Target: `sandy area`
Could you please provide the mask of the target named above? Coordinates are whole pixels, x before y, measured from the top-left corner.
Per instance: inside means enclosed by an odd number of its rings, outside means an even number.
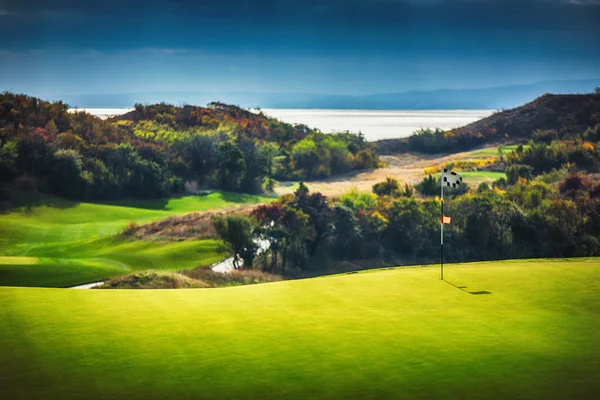
[[[337,196],[353,188],[363,191],[371,191],[374,184],[383,181],[387,177],[395,178],[403,184],[407,183],[414,184],[418,183],[424,178],[424,168],[437,167],[441,168],[448,163],[458,160],[480,159],[480,156],[474,156],[472,151],[447,155],[402,154],[379,157],[388,165],[386,167],[357,173],[338,176],[322,180],[306,182],[307,187],[312,191],[320,192],[328,196]],[[279,195],[293,192],[295,188],[295,182],[280,182],[275,190]],[[468,184],[475,186],[482,182],[471,179]]]

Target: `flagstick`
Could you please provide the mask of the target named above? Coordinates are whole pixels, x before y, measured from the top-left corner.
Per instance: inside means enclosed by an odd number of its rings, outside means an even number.
[[[440,220],[441,224],[441,235],[440,240],[441,238],[440,245],[441,245],[440,250],[440,263],[441,261],[440,279],[442,280],[444,279],[443,274],[443,257],[444,253],[443,248],[443,233],[444,227],[443,229],[444,223],[443,225],[444,209],[444,202],[443,191],[444,187],[443,176],[443,169],[442,172],[442,177],[440,178],[441,184],[441,216]]]

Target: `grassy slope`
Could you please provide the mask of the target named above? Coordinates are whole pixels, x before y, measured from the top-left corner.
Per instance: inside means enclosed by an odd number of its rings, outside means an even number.
[[[173,199],[146,200],[99,204],[89,203],[75,203],[49,196],[45,196],[50,206],[43,205],[34,207],[28,215],[22,207],[10,213],[2,215],[0,219],[0,227],[2,231],[9,233],[1,238],[4,243],[31,243],[64,242],[117,233],[131,221],[141,222],[160,219],[170,216],[189,212],[220,208],[242,204],[254,203],[268,201],[267,197],[214,192],[206,196],[189,196]]]
[[[600,388],[600,259],[492,262],[447,266],[447,283],[438,279],[438,268],[409,268],[224,289],[153,291],[78,291],[54,289],[0,288],[0,392],[12,399],[60,398],[65,399],[94,398],[126,399],[325,398],[459,398],[500,399],[597,398]],[[468,292],[488,291],[492,294],[473,295]]]
[[[487,156],[494,157],[498,156],[498,152],[497,147],[491,147],[489,148],[488,148],[471,152],[472,157],[473,156]],[[508,145],[502,146],[502,151],[504,155],[505,155],[515,150],[519,145],[514,144],[516,145]],[[529,147],[528,145],[524,144],[523,147],[525,149]]]
[[[460,171],[459,174],[465,179],[467,183],[471,183],[492,182],[500,178],[506,178],[506,174],[504,172],[490,171]]]
[[[222,193],[213,193],[207,196],[189,196],[176,199],[164,200],[126,202],[119,204],[103,204],[75,203],[52,197],[46,197],[42,200],[50,205],[34,206],[28,214],[21,208],[0,216],[0,285],[49,286],[67,286],[99,280],[141,269],[181,269],[218,262],[217,243],[211,240],[176,243],[160,243],[142,242],[126,243],[110,238],[131,221],[150,221],[188,212],[211,209],[270,200],[264,197]]]
[[[182,270],[204,265],[208,266],[223,258],[218,252],[218,243],[214,240],[208,240],[162,243],[140,241],[132,242],[124,242],[110,238],[71,242],[54,243],[37,246],[25,252],[26,256],[0,256],[0,285],[62,287],[97,281],[139,270],[155,269],[162,270]],[[12,254],[19,254],[19,250],[13,250]]]

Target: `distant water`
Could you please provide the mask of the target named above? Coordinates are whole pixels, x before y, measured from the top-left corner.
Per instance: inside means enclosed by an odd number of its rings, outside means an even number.
[[[414,131],[423,128],[437,128],[448,129],[460,127],[491,115],[495,110],[401,110],[383,111],[361,110],[320,110],[262,109],[266,115],[291,123],[301,123],[311,127],[315,127],[326,133],[345,131],[362,132],[368,141],[373,141],[381,139],[398,138],[410,136]]]
[[[102,119],[104,119],[124,114],[129,112],[133,110],[133,108],[79,108],[77,109],[70,109],[69,112],[81,111],[85,111]]]
[[[326,133],[345,131],[356,132],[362,132],[367,140],[372,141],[383,139],[407,137],[417,130],[423,128],[435,128],[450,129],[460,127],[491,115],[495,110],[401,110],[383,111],[361,110],[333,110],[311,109],[261,109],[265,114],[289,123],[298,123],[317,128]],[[89,108],[84,110],[101,118],[105,118],[126,113],[133,109],[109,109]]]

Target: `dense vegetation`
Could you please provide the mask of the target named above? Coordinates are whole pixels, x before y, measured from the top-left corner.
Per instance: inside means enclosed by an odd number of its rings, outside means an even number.
[[[600,255],[600,176],[600,123],[579,134],[570,134],[570,138],[547,143],[531,141],[527,146],[519,145],[506,155],[499,150],[499,158],[489,167],[506,171],[506,178],[501,177],[491,185],[484,183],[474,190],[465,185],[457,189],[446,189],[446,213],[452,217],[452,224],[445,229],[446,260],[455,261],[532,257],[566,257]],[[263,239],[271,243],[270,249],[256,258],[255,264],[268,271],[285,272],[286,267],[298,272],[319,272],[343,261],[371,260],[372,265],[391,264],[401,262],[433,262],[439,258],[440,182],[438,177],[429,175],[413,188],[426,198],[421,201],[413,197],[414,191],[410,185],[401,186],[396,180],[389,178],[375,185],[372,194],[353,191],[331,201],[318,193],[312,193],[303,185],[292,195],[284,196],[277,202],[258,207],[253,213],[255,230],[246,229],[246,240],[237,247],[245,249],[244,260],[251,259],[254,249],[244,244]],[[469,165],[473,163],[459,162],[455,165]],[[565,137],[558,129],[556,137]],[[500,175],[499,171],[482,171]],[[467,183],[469,172],[463,172]]]
[[[282,271],[290,267],[298,272],[321,271],[340,261],[373,260],[374,264],[404,262],[434,262],[439,259],[440,201],[436,198],[420,201],[402,192],[398,197],[373,195],[368,193],[351,192],[339,199],[330,202],[322,195],[301,189],[292,196],[285,196],[278,202],[257,208],[254,213],[258,226],[253,235],[271,243],[270,250],[256,257],[256,264],[268,271]],[[600,255],[600,181],[573,172],[559,183],[546,184],[543,177],[530,181],[522,180],[505,191],[483,185],[476,191],[461,195],[449,193],[445,203],[446,214],[452,216],[452,223],[444,230],[447,261],[456,261],[533,257],[566,257]]]
[[[591,94],[579,95],[557,95],[547,94],[523,106],[495,113],[491,116],[460,128],[445,131],[440,129],[421,129],[408,138],[404,139],[389,139],[378,142],[378,147],[381,154],[403,153],[409,151],[427,153],[450,153],[467,150],[490,143],[511,142],[525,142],[531,139],[537,140],[568,139],[576,137],[590,127],[600,123],[600,89]]]
[[[32,97],[6,92],[0,95],[0,183],[15,180],[20,185],[75,199],[155,198],[171,194],[205,187],[253,194],[272,189],[274,179],[305,179],[318,178],[359,169],[378,167],[378,159],[371,145],[359,134],[344,133],[328,135],[302,125],[292,125],[232,106],[212,102],[209,108],[188,106],[178,107],[165,104],[146,106],[138,104],[133,111],[123,116],[104,121],[84,112],[69,113],[67,105],[59,101],[50,103]]]
[[[68,196],[127,196],[150,197],[166,193],[164,178],[172,184],[170,191],[178,191],[183,183],[250,191],[260,190],[261,180],[268,189],[274,178],[316,177],[375,165],[378,161],[360,134],[325,135],[302,126],[292,126],[230,106],[212,103],[209,108],[137,105],[135,111],[105,122],[84,113],[69,114],[62,103],[45,103],[32,98],[4,93],[2,119],[12,123],[2,125],[2,173],[22,185],[36,184],[29,176],[35,176],[47,189]],[[494,161],[455,160],[448,167],[485,169],[481,171],[462,172],[467,183],[470,173],[502,177],[493,184],[447,192],[446,210],[454,221],[445,231],[447,260],[458,261],[520,257],[562,257],[600,254],[600,186],[596,172],[600,171],[600,123],[573,132],[575,122],[550,129],[534,129],[528,137],[535,138],[526,145],[514,145],[508,155],[501,150]],[[390,178],[373,186],[373,193],[351,191],[334,200],[317,193],[310,193],[305,185],[275,202],[231,216],[213,218],[210,230],[194,219],[195,228],[219,235],[237,267],[257,267],[264,271],[289,275],[316,274],[343,266],[350,268],[368,265],[431,262],[439,258],[439,180],[434,173],[413,187]],[[145,239],[135,224],[120,239]],[[43,250],[29,248],[28,255],[59,257],[46,246]],[[155,239],[168,240],[175,237],[162,229],[171,222],[164,220]],[[594,121],[597,116],[578,115],[578,121]],[[25,251],[12,249],[7,255],[21,257]],[[99,176],[91,173],[90,165],[96,165]],[[262,252],[260,243],[269,243],[268,249]],[[7,218],[6,229],[16,231]],[[596,99],[595,94],[576,99]],[[10,220],[23,220],[21,215]]]

